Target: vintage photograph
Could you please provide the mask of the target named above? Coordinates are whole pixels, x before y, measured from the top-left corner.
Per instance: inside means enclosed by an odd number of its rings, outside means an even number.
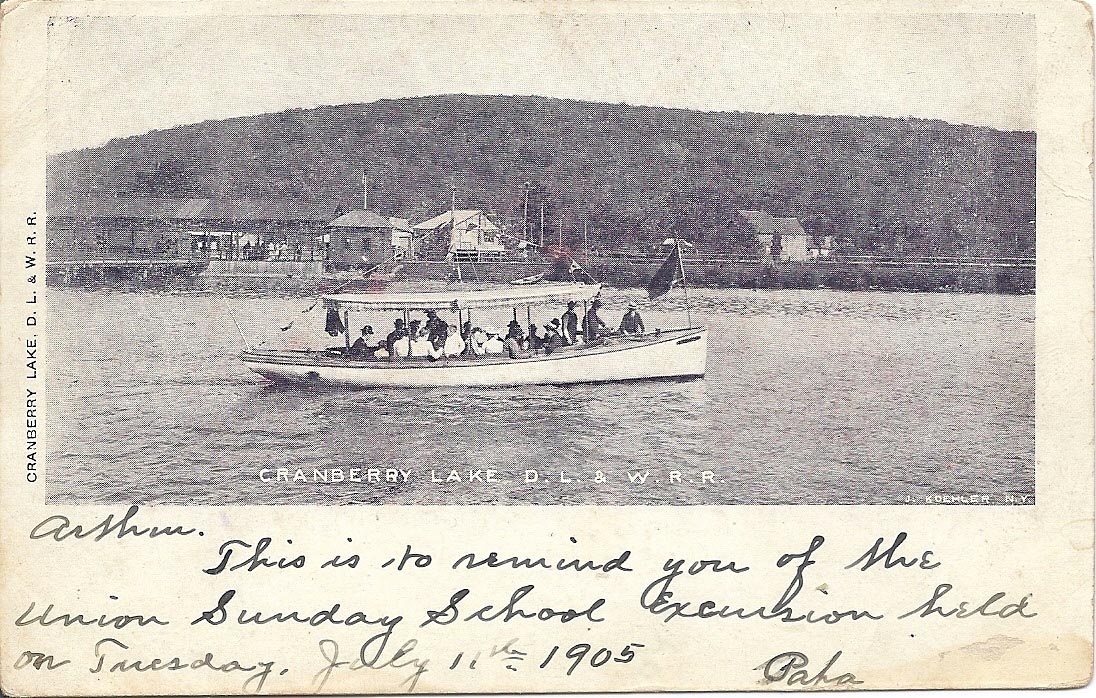
[[[47,37],[49,156],[44,224],[47,322],[38,328],[49,393],[46,501],[51,504],[562,505],[824,505],[1007,506],[1035,504],[1036,124],[1035,18],[1018,14],[832,14],[459,13],[412,15],[52,17]]]

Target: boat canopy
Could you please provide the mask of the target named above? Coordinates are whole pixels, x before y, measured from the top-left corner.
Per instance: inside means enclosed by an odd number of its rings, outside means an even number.
[[[563,303],[571,300],[588,301],[600,292],[601,284],[557,283],[546,283],[481,290],[353,294],[336,294],[322,297],[326,309],[340,309],[358,312],[364,311],[443,310],[503,308],[524,305]]]

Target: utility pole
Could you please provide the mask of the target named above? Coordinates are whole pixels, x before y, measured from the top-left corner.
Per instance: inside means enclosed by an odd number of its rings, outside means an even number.
[[[542,198],[540,205],[540,227],[539,242],[541,251],[543,251],[544,241],[544,202]]]
[[[585,256],[589,258],[588,232],[588,220],[584,219],[583,224],[584,251]]]
[[[456,197],[457,189],[454,178],[451,185],[451,209],[450,232],[450,250],[453,251],[455,260],[456,251],[460,248],[460,242],[456,228]],[[460,274],[458,263],[458,277]]]
[[[363,209],[368,211],[368,178],[366,173],[363,169],[362,177],[363,197]]]
[[[563,235],[564,217],[561,213],[559,220],[558,245],[558,249],[561,250],[563,249]]]
[[[522,239],[528,242],[528,209],[529,193],[531,186],[531,182],[527,181],[523,184],[524,190],[524,202],[523,225],[523,230]]]

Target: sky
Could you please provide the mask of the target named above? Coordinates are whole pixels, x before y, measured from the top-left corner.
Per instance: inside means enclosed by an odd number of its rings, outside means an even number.
[[[448,93],[533,95],[714,111],[909,116],[1011,129],[1034,129],[1035,19],[1023,15],[625,14],[560,15],[527,13],[512,15],[435,15],[106,17],[54,18],[48,32],[51,141],[56,151],[95,146],[114,138],[200,121],[322,105]]]

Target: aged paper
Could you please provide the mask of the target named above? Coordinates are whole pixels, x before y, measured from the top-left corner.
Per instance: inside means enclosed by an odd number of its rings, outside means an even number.
[[[26,2],[4,2],[0,37],[3,378],[0,687],[11,696],[449,693],[1071,687],[1090,681],[1093,632],[1092,13],[1077,2],[574,2]]]

